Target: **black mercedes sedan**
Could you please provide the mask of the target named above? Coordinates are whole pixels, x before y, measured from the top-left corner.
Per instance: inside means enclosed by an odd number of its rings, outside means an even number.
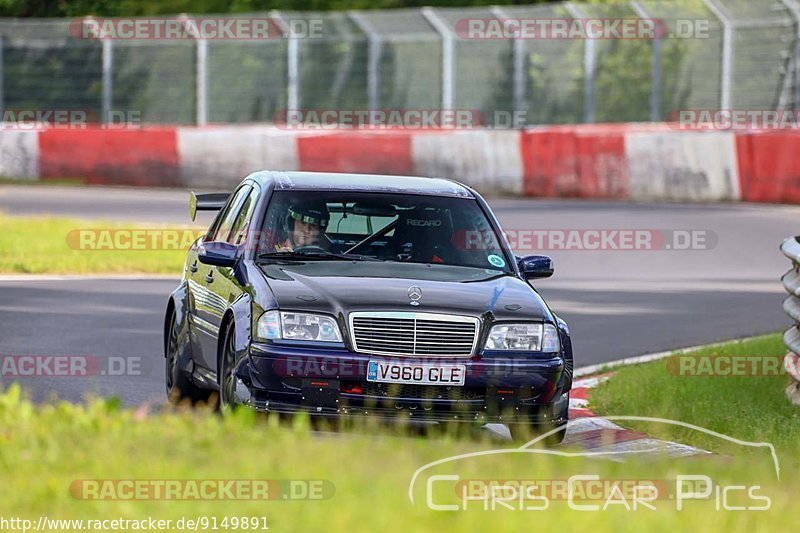
[[[348,174],[259,171],[247,177],[231,194],[192,194],[190,209],[219,211],[207,232],[190,247],[180,285],[168,298],[164,327],[167,394],[172,401],[207,401],[217,393],[222,408],[243,405],[261,411],[288,414],[304,411],[321,416],[404,417],[426,421],[496,422],[550,429],[566,425],[573,368],[572,349],[568,325],[551,311],[530,281],[553,275],[552,261],[546,256],[515,257],[488,203],[473,189],[448,179]]]

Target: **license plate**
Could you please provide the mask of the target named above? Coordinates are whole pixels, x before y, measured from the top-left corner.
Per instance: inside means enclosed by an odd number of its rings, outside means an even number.
[[[466,365],[440,364],[410,363],[390,361],[378,361],[372,360],[368,362],[367,381],[374,382],[408,384],[455,386],[463,386],[465,382]]]

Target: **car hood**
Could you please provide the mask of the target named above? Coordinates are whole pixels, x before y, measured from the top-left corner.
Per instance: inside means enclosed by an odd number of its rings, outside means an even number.
[[[260,265],[279,309],[318,312],[346,317],[349,312],[370,310],[443,313],[489,318],[493,320],[553,320],[552,315],[541,297],[528,283],[512,275],[495,270],[437,265],[412,264],[391,262],[381,263],[373,262],[326,261],[322,262],[270,264]],[[421,291],[417,306],[411,305],[410,291],[413,286]]]

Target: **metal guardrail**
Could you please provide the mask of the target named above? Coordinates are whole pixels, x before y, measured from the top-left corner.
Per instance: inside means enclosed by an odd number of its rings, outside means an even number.
[[[789,295],[783,302],[783,310],[795,321],[795,325],[786,330],[783,337],[784,342],[789,350],[784,361],[784,367],[792,380],[786,389],[786,394],[794,404],[800,405],[800,237],[794,237],[785,240],[781,246],[782,253],[792,261],[792,269],[782,276],[782,283]]]

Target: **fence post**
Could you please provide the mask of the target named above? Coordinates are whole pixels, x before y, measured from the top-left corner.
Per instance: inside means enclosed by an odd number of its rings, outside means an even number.
[[[196,111],[195,122],[197,126],[206,126],[208,113],[207,89],[208,85],[207,63],[208,45],[207,40],[202,37],[195,21],[191,19],[185,14],[181,14],[179,17],[186,29],[188,34],[194,37],[196,44]]]
[[[285,21],[282,14],[278,10],[274,10],[269,13],[280,23],[287,38],[287,110],[297,110],[299,107],[299,44],[298,39],[294,34],[292,26]]]
[[[293,31],[290,31],[287,46],[287,53],[288,57],[287,70],[288,83],[287,90],[287,108],[295,110],[299,108],[299,46],[298,39],[294,36]]]
[[[111,113],[113,102],[113,46],[111,38],[104,38],[102,41],[102,88],[101,114],[101,124],[109,124],[111,120]]]
[[[661,120],[661,78],[662,74],[661,63],[661,36],[658,32],[660,28],[656,28],[656,32],[652,41],[651,91],[650,100],[650,122],[657,122]],[[634,1],[630,4],[638,16],[643,19],[651,20],[650,16],[639,1]]]
[[[723,40],[722,63],[721,88],[721,100],[720,107],[725,110],[731,109],[732,103],[732,94],[733,63],[734,53],[733,47],[734,31],[734,21],[724,6],[718,4],[716,0],[703,0],[707,6],[723,25]]]
[[[787,79],[792,78],[794,92],[792,96],[792,109],[796,109],[800,108],[800,5],[794,0],[781,0],[783,4],[792,14],[795,20],[796,30],[793,55],[790,61],[791,65],[791,71],[787,73]],[[787,102],[789,98],[788,91],[782,91],[779,107],[782,111],[788,107]]]
[[[381,37],[367,18],[361,12],[355,11],[350,11],[349,16],[360,29],[367,35],[368,41],[368,60],[367,81],[368,105],[371,110],[377,110],[380,106],[380,88],[381,84],[380,75],[380,59],[382,51],[382,44]]]
[[[441,106],[443,110],[448,110],[453,109],[454,95],[454,78],[453,74],[454,60],[454,38],[453,33],[446,23],[438,16],[432,8],[428,7],[423,7],[421,13],[432,26],[440,35],[442,40],[442,85]]]
[[[513,95],[514,109],[523,113],[526,123],[527,121],[526,82],[526,63],[525,44],[522,37],[518,36],[513,39],[512,63],[513,65]],[[506,13],[504,9],[498,6],[494,6],[489,9],[493,16],[502,22],[502,20],[511,18]]]
[[[197,114],[196,121],[198,126],[203,126],[207,124],[208,110],[208,101],[207,97],[208,87],[208,67],[207,63],[208,51],[208,41],[205,39],[198,39],[197,44]]]
[[[5,109],[4,90],[4,46],[5,40],[4,36],[0,35],[0,123],[4,122],[2,117],[3,117]]]
[[[595,122],[595,91],[596,69],[596,48],[594,39],[586,39],[584,42],[584,56],[585,88],[584,119],[585,123],[591,123]],[[563,4],[573,19],[582,19],[586,18],[581,9],[576,5],[570,2]]]

